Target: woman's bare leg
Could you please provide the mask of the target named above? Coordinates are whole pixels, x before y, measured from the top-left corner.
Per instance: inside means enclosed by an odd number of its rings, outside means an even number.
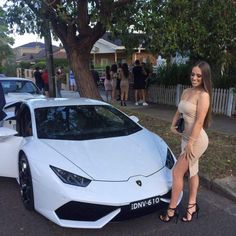
[[[184,156],[180,156],[178,159],[176,164],[173,170],[173,181],[172,192],[172,196],[170,201],[169,208],[176,208],[180,194],[183,189],[184,179],[184,175],[187,171],[189,167],[188,166],[188,161]],[[169,216],[173,216],[174,215],[174,211],[170,209],[168,209],[167,213]],[[168,216],[167,215],[162,217],[162,218],[166,218],[164,219],[168,220]]]
[[[192,176],[189,180],[189,206],[188,206],[189,208],[187,213],[187,217],[184,217],[184,220],[191,220],[192,217],[191,214],[196,211],[196,205],[192,205],[196,203],[197,195],[199,184],[199,178],[198,174],[194,176]]]

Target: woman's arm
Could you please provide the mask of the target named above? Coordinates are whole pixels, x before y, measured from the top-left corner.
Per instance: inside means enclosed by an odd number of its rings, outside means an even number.
[[[204,92],[200,94],[197,105],[197,116],[194,124],[193,127],[191,135],[190,135],[188,143],[185,149],[186,157],[190,158],[190,160],[193,156],[192,147],[194,143],[197,139],[198,138],[202,128],[203,128],[204,121],[209,108],[210,102],[210,98],[208,93],[206,92]]]
[[[171,126],[171,132],[175,134],[181,135],[176,129],[176,123],[180,116],[180,112],[177,110],[173,118]]]
[[[177,120],[180,118],[180,112],[177,110],[174,116],[172,121],[171,128],[172,133],[180,135],[180,133],[175,129],[177,128],[176,125]],[[186,89],[182,92],[181,99],[181,100],[183,99],[188,89]]]

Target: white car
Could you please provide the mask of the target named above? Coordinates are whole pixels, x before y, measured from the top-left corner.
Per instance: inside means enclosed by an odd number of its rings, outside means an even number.
[[[12,177],[18,180],[24,206],[30,210],[35,210],[60,226],[78,228],[100,228],[110,222],[144,215],[167,206],[170,199],[172,183],[172,169],[176,160],[173,154],[165,142],[157,135],[149,131],[137,123],[139,118],[133,116],[129,117],[109,104],[99,101],[82,98],[73,99],[63,98],[53,99],[31,99],[16,103],[10,106],[15,106],[16,114],[16,130],[10,128],[14,117],[8,118],[0,129],[0,145],[1,155],[0,176]]]
[[[38,98],[43,98],[45,97],[36,85],[31,80],[23,78],[15,77],[6,77],[2,76],[4,77],[0,77],[0,82],[2,86],[5,95],[6,103],[11,103],[19,100],[37,97]]]

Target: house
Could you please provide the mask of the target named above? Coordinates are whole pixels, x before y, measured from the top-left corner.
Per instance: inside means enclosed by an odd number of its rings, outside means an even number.
[[[30,62],[31,64],[35,64],[35,60],[36,61],[42,58],[45,58],[45,44],[40,42],[32,42],[19,46],[13,49],[15,56],[16,63],[18,64],[21,62]],[[55,46],[53,46],[53,51],[57,51],[59,47]]]
[[[132,64],[137,58],[142,62],[151,62],[154,66],[156,63],[156,56],[148,52],[141,46],[138,48],[134,49],[132,55],[128,57],[126,53],[126,50],[119,39],[111,39],[108,33],[105,33],[103,37],[96,42],[91,51],[91,57],[90,55],[91,64],[102,66],[110,65],[118,62]],[[45,58],[45,44],[38,42],[32,42],[27,44],[14,48],[14,50],[16,57],[16,63],[20,63],[21,61],[28,62],[34,65],[36,61]],[[66,53],[64,48],[53,46],[53,58],[62,58],[67,59]]]

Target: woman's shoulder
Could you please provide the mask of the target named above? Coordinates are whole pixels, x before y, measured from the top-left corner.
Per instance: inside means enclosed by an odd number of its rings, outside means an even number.
[[[191,88],[187,88],[185,89],[184,89],[182,93],[182,97],[188,94],[191,90]]]
[[[202,99],[209,99],[210,96],[208,92],[204,90],[205,91],[201,91],[199,95],[199,98]]]

